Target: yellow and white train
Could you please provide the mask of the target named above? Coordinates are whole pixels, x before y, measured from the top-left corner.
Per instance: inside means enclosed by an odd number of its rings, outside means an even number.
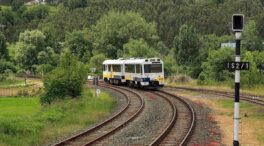
[[[104,81],[113,84],[121,85],[122,84],[139,87],[160,87],[164,86],[164,69],[163,62],[161,59],[157,58],[136,58],[124,59],[120,58],[122,59],[112,60],[105,60],[103,63],[103,77]]]

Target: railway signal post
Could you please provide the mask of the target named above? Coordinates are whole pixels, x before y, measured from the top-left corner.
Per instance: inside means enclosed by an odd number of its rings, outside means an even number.
[[[240,67],[239,68],[239,69],[235,69],[235,90],[234,107],[234,123],[233,142],[233,146],[239,146],[239,118],[239,104],[240,88]],[[235,57],[235,63],[239,65],[237,66],[240,66],[240,50],[241,36],[241,32],[243,31],[244,19],[244,15],[242,14],[234,14],[232,18],[232,29],[235,33],[236,44]]]

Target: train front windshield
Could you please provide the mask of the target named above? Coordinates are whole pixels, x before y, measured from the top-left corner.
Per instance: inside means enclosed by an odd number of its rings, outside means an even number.
[[[161,73],[162,71],[162,64],[145,64],[144,67],[144,73]]]

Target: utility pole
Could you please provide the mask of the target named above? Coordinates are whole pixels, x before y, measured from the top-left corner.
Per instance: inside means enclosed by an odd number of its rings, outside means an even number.
[[[233,146],[239,146],[239,118],[240,120],[239,113],[239,108],[240,84],[240,71],[242,67],[240,60],[240,51],[241,37],[241,33],[243,29],[244,21],[244,15],[242,14],[234,14],[232,18],[233,18],[233,27],[232,29],[235,33],[236,46],[235,55],[235,82],[234,107],[234,121],[233,142]],[[238,64],[238,69],[237,67]]]
[[[235,91],[234,108],[234,137],[233,146],[239,146],[239,139],[238,141],[239,133],[239,108],[240,86],[240,70],[235,70]],[[235,62],[240,62],[240,48],[241,36],[241,32],[236,32],[235,35],[236,43],[235,58]]]
[[[233,139],[233,146],[239,146],[239,119],[240,121],[239,113],[239,109],[240,91],[240,70],[249,70],[249,62],[241,62],[240,55],[241,37],[241,32],[243,31],[244,23],[244,15],[242,14],[234,14],[232,18],[232,29],[235,34],[236,47],[235,54],[235,61],[231,62],[227,62],[227,68],[233,71],[234,69],[235,73],[235,78],[234,85],[235,83],[234,106],[234,120]]]

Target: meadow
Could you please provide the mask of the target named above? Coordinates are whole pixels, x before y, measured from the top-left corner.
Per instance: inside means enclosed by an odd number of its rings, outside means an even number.
[[[67,99],[62,101],[56,101],[50,105],[41,105],[38,96],[32,97],[0,97],[0,145],[2,146],[8,145],[21,146],[40,145],[47,144],[59,138],[90,126],[100,119],[110,114],[112,109],[115,105],[115,101],[112,97],[105,93],[101,93],[99,97],[95,96],[91,89],[85,87],[84,91],[81,97],[72,99],[72,98]]]

